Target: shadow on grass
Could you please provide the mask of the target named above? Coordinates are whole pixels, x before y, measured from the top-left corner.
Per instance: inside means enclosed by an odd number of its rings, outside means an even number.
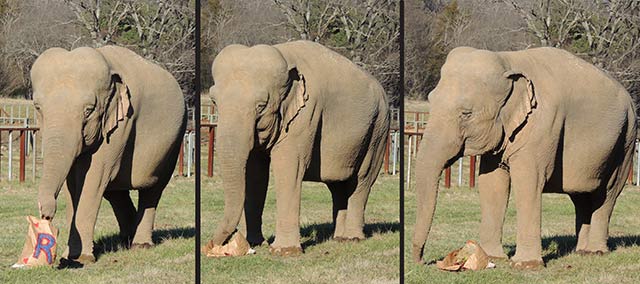
[[[94,243],[94,249],[93,253],[96,261],[105,253],[114,252],[127,248],[118,234],[113,234],[102,237]],[[196,236],[196,231],[194,227],[182,227],[180,228],[166,229],[154,230],[152,234],[152,240],[156,246],[168,239],[187,238],[192,238]],[[75,260],[69,260],[61,258],[57,269],[73,269],[84,268],[83,264]]]
[[[193,227],[183,227],[179,228],[165,229],[154,230],[152,235],[152,239],[155,245],[158,245],[169,239],[186,238],[191,238],[195,237],[196,233],[196,229]],[[94,246],[94,254],[97,260],[102,255],[106,253],[115,252],[125,248],[118,234],[113,234],[111,235],[105,236],[98,239]]]
[[[320,244],[333,239],[334,227],[333,223],[320,223],[318,224],[314,224],[306,225],[301,228],[301,238],[308,239],[300,245],[304,248]],[[365,224],[364,229],[365,238],[368,238],[377,233],[381,234],[399,232],[401,227],[399,222],[381,222],[379,223]],[[273,242],[272,236],[269,242]]]
[[[542,247],[543,251],[551,251],[543,256],[543,261],[546,262],[563,257],[575,251],[577,240],[576,235],[556,235],[558,236],[544,237],[542,240]],[[640,245],[640,235],[630,235],[628,236],[623,236],[609,237],[607,243],[608,249],[612,252],[620,248]],[[505,245],[508,256],[511,257],[515,254],[515,244]]]

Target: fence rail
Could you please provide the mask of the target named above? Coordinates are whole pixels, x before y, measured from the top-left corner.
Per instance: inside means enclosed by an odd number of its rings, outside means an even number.
[[[207,154],[207,168],[206,177],[213,177],[214,168],[215,145],[217,122],[217,116],[214,105],[210,106],[201,106],[201,119],[200,130],[203,135],[201,135],[201,145],[206,144]],[[399,170],[400,133],[399,128],[399,110],[393,108],[390,110],[391,122],[390,121],[391,127],[390,132],[387,138],[387,146],[384,154],[383,173],[387,174],[396,175]]]
[[[406,174],[406,187],[409,188],[411,180],[411,172],[414,168],[413,164],[416,157],[415,156],[419,148],[419,143],[423,137],[423,133],[429,113],[427,112],[405,112],[405,145],[407,161]],[[445,188],[450,188],[452,185],[452,168],[457,168],[457,172],[456,177],[458,186],[468,185],[470,187],[475,187],[478,174],[478,157],[474,156],[460,158],[456,163],[450,167],[445,169],[442,183]],[[633,159],[633,165],[629,172],[627,183],[638,186],[640,185],[640,140],[636,142],[636,148]],[[464,166],[465,164],[469,167]]]

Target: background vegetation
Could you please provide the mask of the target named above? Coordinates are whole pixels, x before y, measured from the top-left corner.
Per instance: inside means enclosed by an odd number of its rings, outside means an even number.
[[[0,0],[0,96],[26,98],[31,98],[29,74],[31,66],[40,53],[51,47],[59,47],[71,49],[83,46],[98,47],[111,44],[127,47],[142,56],[162,66],[174,75],[181,86],[187,102],[192,103],[195,92],[195,0],[58,0]]]
[[[621,82],[637,101],[640,90],[640,1],[618,0],[601,1],[597,0],[406,0],[405,4],[406,80],[407,98],[424,99],[439,81],[439,70],[443,63],[448,52],[458,46],[469,46],[497,51],[508,50],[516,50],[544,46],[551,46],[565,49],[596,65]]]
[[[201,77],[203,88],[207,88],[213,84],[210,69],[216,54],[224,47],[233,43],[249,45],[262,44],[273,44],[302,39],[318,42],[342,54],[373,75],[380,81],[386,91],[391,102],[396,105],[400,104],[399,81],[399,7],[397,0],[247,0],[240,1],[226,0],[202,0],[202,25],[201,38],[202,52]]]

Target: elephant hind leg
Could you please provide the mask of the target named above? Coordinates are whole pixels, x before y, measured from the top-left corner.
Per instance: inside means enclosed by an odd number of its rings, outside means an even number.
[[[153,245],[152,236],[154,225],[156,209],[163,191],[166,184],[162,184],[152,188],[140,190],[139,195],[138,207],[136,220],[136,228],[132,243],[132,248],[146,248]]]
[[[581,253],[586,251],[589,241],[588,242],[591,223],[591,218],[593,213],[592,204],[591,198],[589,193],[580,193],[578,194],[571,194],[570,197],[574,205],[576,214],[575,225],[577,240],[576,248],[576,252]]]
[[[633,153],[635,150],[635,131],[632,132],[624,149],[624,158],[622,164],[618,165],[612,173],[611,177],[605,188],[596,191],[591,194],[593,213],[591,217],[591,224],[589,232],[589,241],[587,245],[586,251],[590,253],[602,254],[609,251],[607,245],[608,231],[610,220],[616,200],[619,195],[625,186],[629,171],[633,163]]]
[[[351,194],[355,189],[355,182],[351,180],[347,181],[330,183],[326,184],[329,188],[332,195],[333,207],[333,213],[334,235],[334,239],[341,241],[346,240],[345,229],[346,218],[347,216],[348,199]]]
[[[348,199],[348,204],[345,228],[345,237],[348,239],[364,239],[364,213],[369,194],[373,185],[379,174],[384,157],[384,151],[386,146],[388,131],[382,133],[378,133],[378,137],[374,136],[371,141],[370,147],[365,155],[362,163],[357,175],[357,183],[353,192]]]
[[[119,226],[121,240],[123,245],[128,248],[130,246],[134,236],[136,224],[136,209],[132,201],[128,190],[106,190],[103,196],[109,201],[113,210]]]

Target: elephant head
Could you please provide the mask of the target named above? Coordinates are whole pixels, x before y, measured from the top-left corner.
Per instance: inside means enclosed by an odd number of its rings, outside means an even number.
[[[85,47],[69,51],[59,48],[50,49],[41,54],[35,62],[31,70],[34,103],[40,123],[44,150],[43,170],[38,189],[38,205],[42,219],[53,219],[56,211],[56,200],[61,188],[71,169],[79,156],[92,154],[102,143],[109,143],[109,135],[114,131],[118,124],[130,114],[129,96],[128,89],[119,74],[113,70],[102,54],[94,49]]]
[[[424,245],[428,237],[435,209],[439,179],[442,171],[461,156],[501,152],[509,141],[513,141],[524,126],[537,103],[532,82],[524,72],[504,53],[499,53],[463,47],[450,52],[441,70],[441,78],[436,87],[429,95],[430,115],[425,131],[416,166],[416,191],[418,204],[416,224],[413,239],[413,259],[421,263]]]
[[[224,217],[214,235],[213,244],[221,244],[234,231],[241,218],[247,185],[247,164],[253,151],[268,151],[282,134],[287,132],[289,126],[308,99],[304,76],[300,74],[294,64],[288,62],[279,50],[271,46],[261,45],[250,47],[239,45],[230,45],[222,50],[214,60],[212,70],[214,85],[210,90],[210,95],[215,103],[218,114],[218,144],[220,148],[219,160],[222,168],[221,173],[224,188],[225,202]]]

